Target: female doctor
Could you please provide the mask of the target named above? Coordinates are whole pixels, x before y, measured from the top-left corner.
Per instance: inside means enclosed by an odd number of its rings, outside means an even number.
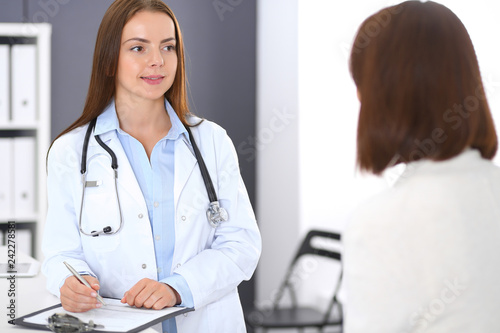
[[[96,298],[98,290],[102,297],[118,298],[132,306],[159,309],[176,305],[194,307],[196,311],[162,322],[163,332],[246,332],[237,286],[252,276],[260,256],[261,240],[247,192],[241,178],[234,146],[222,128],[211,122],[192,116],[187,107],[183,44],[178,23],[172,11],[160,0],[116,0],[105,13],[98,32],[89,89],[82,116],[54,140],[48,155],[48,190],[49,206],[43,241],[45,260],[43,267],[49,291],[60,297],[63,308],[76,313],[101,307]],[[88,281],[92,289],[78,282],[65,267],[63,260],[68,263]]]

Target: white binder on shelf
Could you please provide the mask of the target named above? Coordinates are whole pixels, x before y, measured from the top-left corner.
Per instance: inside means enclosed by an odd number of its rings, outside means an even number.
[[[13,138],[0,138],[0,154],[3,158],[2,162],[0,162],[0,222],[4,222],[13,217]]]
[[[14,183],[14,219],[20,219],[29,218],[35,215],[35,162],[36,158],[35,143],[35,137],[17,137],[13,139],[13,149],[14,161],[13,165]]]
[[[17,250],[21,253],[31,256],[32,254],[32,235],[30,230],[28,229],[16,229],[15,240],[17,248]]]
[[[36,45],[26,44],[16,44],[11,47],[11,78],[12,98],[11,102],[12,112],[12,123],[34,123],[36,119],[36,59]]]
[[[0,125],[8,123],[10,119],[10,46],[3,43],[0,47]]]

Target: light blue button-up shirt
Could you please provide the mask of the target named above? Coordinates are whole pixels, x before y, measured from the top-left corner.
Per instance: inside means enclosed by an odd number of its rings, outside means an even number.
[[[95,134],[102,134],[112,130],[116,131],[136,177],[146,202],[153,234],[153,238],[156,258],[158,280],[169,285],[178,292],[182,300],[181,306],[193,307],[194,305],[191,292],[185,280],[181,275],[175,274],[171,275],[172,261],[175,245],[175,221],[174,198],[174,167],[175,141],[182,138],[183,133],[187,134],[186,129],[169,103],[165,99],[165,106],[171,122],[172,126],[167,135],[157,142],[152,151],[150,159],[141,143],[120,128],[115,106],[114,100],[99,117],[95,129]],[[163,322],[163,332],[173,333],[177,332],[174,318]]]

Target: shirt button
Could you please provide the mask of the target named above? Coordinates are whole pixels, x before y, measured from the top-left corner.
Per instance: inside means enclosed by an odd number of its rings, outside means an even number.
[[[179,264],[176,265],[176,268],[182,267],[181,266],[180,262]]]
[[[181,219],[183,221],[187,220],[186,219],[186,216],[182,216]]]
[[[158,242],[159,241],[161,237],[158,235],[156,235],[155,238]]]
[[[157,269],[158,273],[161,273],[163,271],[161,270],[163,269],[159,268]]]
[[[154,206],[156,209],[159,205],[159,203],[158,202],[154,202]]]
[[[141,213],[138,215],[139,220],[140,219],[142,219],[144,215]]]
[[[142,264],[142,268],[145,269],[147,268],[147,265],[146,264]]]

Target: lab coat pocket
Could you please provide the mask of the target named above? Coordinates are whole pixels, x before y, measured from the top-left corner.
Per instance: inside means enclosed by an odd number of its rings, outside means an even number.
[[[85,198],[86,202],[83,207],[82,214],[81,232],[89,234],[95,231],[103,231],[103,229],[111,227],[111,233],[120,229],[120,214],[118,206],[116,202],[116,197],[107,193],[86,193]],[[93,249],[101,251],[112,251],[118,246],[119,233],[114,234],[108,233],[102,233],[98,236],[83,236],[87,242]]]
[[[207,310],[209,321],[208,327],[210,328],[209,332],[246,333],[245,323],[241,305],[237,291],[233,290],[228,294],[224,296],[219,300],[207,305]],[[221,313],[223,316],[221,319]]]
[[[117,248],[119,244],[119,233],[113,233],[120,230],[121,224],[121,212],[115,186],[114,180],[110,170],[105,172],[99,172],[91,173],[91,170],[99,171],[97,167],[93,169],[89,167],[89,173],[87,176],[87,185],[84,190],[83,203],[81,214],[81,233],[86,234],[90,234],[95,231],[100,232],[107,228],[108,233],[103,233],[95,237],[87,235],[81,237],[85,239],[83,243],[92,246],[93,250],[106,251],[111,251]]]

